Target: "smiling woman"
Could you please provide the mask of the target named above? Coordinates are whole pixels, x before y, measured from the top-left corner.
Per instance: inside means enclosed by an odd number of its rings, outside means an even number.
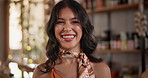
[[[95,38],[92,33],[94,29],[93,25],[91,25],[87,14],[84,8],[77,2],[73,0],[63,0],[56,4],[52,11],[50,20],[49,21],[47,27],[47,32],[49,39],[46,48],[47,51],[46,54],[48,58],[48,60],[44,63],[38,66],[35,70],[33,76],[33,78],[111,78],[110,71],[109,67],[103,62],[101,58],[99,59],[95,58],[92,54],[96,48],[97,44]]]
[[[70,50],[71,50],[70,52],[76,51],[77,53],[77,50],[80,51],[80,42],[79,42],[82,36],[82,30],[81,25],[79,19],[77,19],[75,15],[71,9],[67,7],[67,8],[60,9],[62,10],[59,12],[59,17],[55,26],[55,34],[56,38],[60,44],[60,45],[63,49]],[[76,50],[73,49],[77,48],[76,49]]]

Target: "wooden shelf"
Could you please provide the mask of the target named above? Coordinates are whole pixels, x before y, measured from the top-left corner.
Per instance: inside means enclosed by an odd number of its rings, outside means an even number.
[[[110,52],[116,53],[120,53],[124,52],[125,53],[126,52],[130,53],[130,52],[134,53],[138,53],[142,51],[140,50],[126,50],[114,49],[109,50],[111,49],[96,49],[95,52],[99,52],[103,53]],[[145,51],[148,52],[148,50]]]
[[[110,12],[115,11],[120,11],[124,10],[137,9],[138,8],[138,4],[123,4],[121,5],[120,5],[109,7],[97,8],[93,11],[96,13]],[[91,12],[91,10],[87,10],[87,13],[90,14]]]
[[[129,10],[133,10],[138,8],[138,3],[136,4],[124,4],[110,7],[106,7],[96,8],[94,9],[94,13],[98,13],[109,12],[116,11]],[[144,5],[147,6],[148,6],[148,1],[144,2]],[[91,12],[91,10],[86,10],[89,15]]]

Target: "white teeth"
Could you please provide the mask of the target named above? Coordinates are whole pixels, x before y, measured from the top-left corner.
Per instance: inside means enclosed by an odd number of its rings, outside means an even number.
[[[63,38],[74,38],[74,36],[63,36]]]

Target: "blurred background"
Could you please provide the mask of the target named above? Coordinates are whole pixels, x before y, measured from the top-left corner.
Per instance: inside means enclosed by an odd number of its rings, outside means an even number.
[[[139,78],[143,72],[148,70],[148,0],[77,0],[86,10],[95,29],[94,33],[98,41],[98,45],[93,55],[98,58],[102,58],[109,66],[111,70],[112,78]],[[47,36],[45,32],[45,27],[50,17],[51,10],[56,3],[61,0],[0,0],[0,78],[32,78],[33,71],[36,66],[46,61],[45,49],[47,41]]]

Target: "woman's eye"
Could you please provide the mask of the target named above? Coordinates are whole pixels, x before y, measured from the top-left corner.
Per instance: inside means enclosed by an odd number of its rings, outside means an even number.
[[[57,21],[56,24],[65,23],[62,21]]]
[[[71,23],[81,23],[78,21],[74,21]]]

